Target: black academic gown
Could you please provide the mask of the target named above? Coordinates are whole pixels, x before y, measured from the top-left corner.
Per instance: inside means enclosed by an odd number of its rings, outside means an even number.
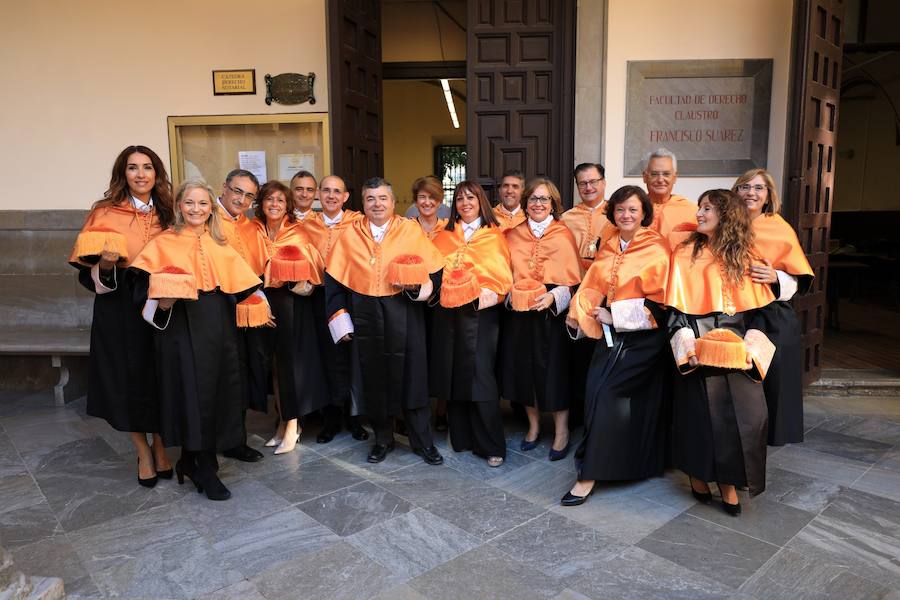
[[[668,404],[671,361],[665,327],[639,331],[618,332],[611,326],[613,344],[611,349],[604,338],[597,340],[587,375],[584,436],[576,448],[575,457],[579,480],[613,481],[643,479],[661,474],[665,467],[666,409]],[[644,301],[656,323],[666,323],[664,308],[655,303]]]
[[[238,342],[240,359],[242,363],[242,385],[245,386],[242,394],[245,400],[244,408],[266,413],[268,408],[268,395],[272,389],[271,378],[272,356],[274,351],[275,335],[275,329],[268,327],[254,327],[238,328]]]
[[[112,277],[100,279],[108,287],[116,286],[113,291],[98,295],[88,267],[77,265],[79,282],[90,291],[95,292],[90,340],[89,371],[86,414],[106,420],[111,426],[119,431],[153,433],[159,432],[159,403],[157,395],[153,339],[153,329],[140,317],[141,303],[136,302],[134,291],[135,279],[130,271],[115,266],[115,284]]]
[[[353,416],[361,414],[361,408],[358,401],[359,392],[356,388],[351,389],[352,376],[351,359],[351,344],[334,344],[328,327],[328,314],[326,308],[326,299],[325,286],[316,286],[311,297],[314,314],[314,321],[329,395],[328,406],[343,410],[349,409],[349,414]]]

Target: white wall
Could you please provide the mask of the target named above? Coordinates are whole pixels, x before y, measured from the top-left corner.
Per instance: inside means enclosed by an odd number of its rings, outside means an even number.
[[[169,164],[166,116],[184,115],[328,112],[325,16],[325,0],[265,0],[256,4],[231,0],[159,0],[149,3],[108,0],[34,0],[3,3],[4,33],[0,38],[3,74],[0,96],[0,130],[3,142],[0,148],[0,209],[58,209],[87,207],[106,190],[113,160],[122,147],[137,143],[150,146]],[[264,74],[316,72],[316,105],[265,105]],[[256,96],[213,96],[211,70],[256,68],[257,92]]]
[[[608,0],[607,59],[605,76],[604,151],[608,194],[622,185],[642,183],[640,178],[624,177],[624,137],[627,81],[626,64],[628,60],[659,60],[749,58],[773,58],[774,65],[767,168],[781,186],[784,166],[784,152],[789,84],[792,2],[788,0],[720,0],[716,3],[705,0],[640,0]],[[695,201],[704,190],[716,187],[732,187],[735,177],[680,177],[674,191]]]

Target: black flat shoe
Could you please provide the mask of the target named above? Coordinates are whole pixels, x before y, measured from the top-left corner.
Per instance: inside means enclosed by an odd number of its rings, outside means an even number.
[[[596,483],[592,488],[587,495],[583,496],[578,496],[571,493],[571,491],[566,493],[560,502],[561,505],[567,507],[578,506],[585,503],[588,497],[593,494],[593,493],[596,488]]]
[[[733,504],[727,503],[723,498],[722,502],[722,506],[726,513],[732,516],[737,516],[741,514],[742,508],[740,502]]]
[[[329,424],[324,426],[317,436],[316,441],[320,444],[326,444],[332,441],[336,435],[340,432],[340,426],[338,425]]]
[[[148,488],[154,488],[158,481],[158,474],[146,479],[142,479],[138,473],[138,483],[142,486]],[[140,469],[140,458],[138,458],[138,465]]]
[[[356,421],[351,423],[350,427],[352,438],[358,441],[363,441],[369,439],[369,435],[368,431],[364,429],[360,423]]]
[[[556,461],[564,459],[568,454],[570,450],[571,443],[567,443],[563,449],[559,450],[554,450],[551,445],[548,455],[550,461]]]
[[[448,431],[448,421],[446,415],[438,415],[435,420],[435,431],[443,433]]]
[[[379,463],[385,460],[388,453],[394,450],[394,442],[385,445],[381,444],[375,444],[375,445],[370,452],[367,458],[368,462],[373,463]]]
[[[418,448],[413,450],[415,454],[421,456],[426,463],[430,465],[441,465],[445,461],[435,446],[432,446],[428,448]]]
[[[694,498],[699,502],[707,505],[711,504],[712,495],[711,492],[700,492],[692,488],[691,490]]]
[[[260,452],[244,444],[233,448],[223,451],[223,456],[241,461],[242,462],[257,462],[263,459],[263,454]],[[215,468],[218,468],[217,463]]]
[[[527,452],[525,451],[530,451],[536,448],[539,444],[539,440],[540,436],[539,435],[533,440],[529,441],[523,436],[520,446],[520,451]]]

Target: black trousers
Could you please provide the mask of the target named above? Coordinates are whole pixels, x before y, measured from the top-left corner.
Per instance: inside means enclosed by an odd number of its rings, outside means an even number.
[[[471,450],[475,454],[482,457],[506,457],[506,446],[503,430],[502,416],[499,401],[484,401],[482,402],[448,402],[448,425],[453,449],[458,452]]]
[[[435,444],[430,426],[430,405],[420,408],[402,410],[408,432],[411,448],[416,449],[430,448]],[[386,445],[393,441],[393,417],[388,416],[384,418],[378,417],[370,417],[375,434],[375,444]]]

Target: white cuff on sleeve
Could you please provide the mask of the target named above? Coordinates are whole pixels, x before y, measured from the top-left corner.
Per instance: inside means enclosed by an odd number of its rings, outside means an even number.
[[[571,292],[569,287],[560,285],[549,291],[554,296],[555,302],[555,309],[553,305],[549,308],[554,316],[558,315],[567,309],[571,300]]]
[[[99,263],[95,263],[91,268],[91,276],[95,286],[95,290],[97,294],[104,294],[117,290],[116,269],[113,268],[112,274],[113,287],[108,287],[101,282]]]
[[[345,335],[354,333],[354,328],[351,316],[345,311],[343,311],[338,313],[329,320],[328,325],[333,341],[336,345]]]
[[[430,278],[428,281],[421,285],[417,296],[411,298],[415,301],[424,301],[428,300],[431,296],[433,292],[434,287]]]
[[[143,319],[156,329],[161,330],[165,330],[170,322],[172,310],[166,311],[166,322],[161,326],[157,325],[154,318],[158,310],[159,303],[157,299],[148,299],[143,307],[142,314]]]
[[[635,298],[633,299],[621,300],[612,302],[610,308],[614,327],[618,331],[636,331],[654,329],[656,324],[649,315],[645,307],[644,298]]]
[[[780,290],[780,294],[777,300],[782,301],[788,301],[795,295],[798,290],[798,278],[785,272],[779,270],[775,270],[777,276]]]

